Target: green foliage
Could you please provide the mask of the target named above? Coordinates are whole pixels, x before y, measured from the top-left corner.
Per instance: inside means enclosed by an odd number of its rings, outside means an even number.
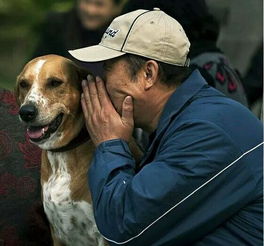
[[[1,18],[0,27],[0,87],[12,88],[16,77],[24,64],[29,58],[35,46],[41,31],[39,27],[48,12],[53,11],[66,11],[72,7],[74,3],[74,0],[0,0],[0,20]]]

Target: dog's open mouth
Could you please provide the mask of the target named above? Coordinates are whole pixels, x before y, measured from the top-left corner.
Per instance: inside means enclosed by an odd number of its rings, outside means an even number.
[[[31,141],[38,142],[44,139],[49,138],[51,134],[55,132],[57,130],[61,123],[63,118],[63,114],[62,113],[58,115],[50,124],[41,126],[29,126],[27,129],[27,133]]]

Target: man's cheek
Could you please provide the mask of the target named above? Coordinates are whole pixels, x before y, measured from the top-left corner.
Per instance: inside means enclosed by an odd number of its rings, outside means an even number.
[[[116,101],[113,102],[114,107],[119,114],[121,114],[122,110],[122,103],[121,105],[120,100]]]
[[[121,115],[122,109],[122,105],[124,98],[122,101],[122,98],[113,96],[114,97],[110,97],[114,107],[117,112]]]

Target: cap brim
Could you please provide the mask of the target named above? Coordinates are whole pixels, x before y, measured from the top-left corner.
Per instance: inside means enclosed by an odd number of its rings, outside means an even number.
[[[122,52],[112,49],[105,47],[101,45],[95,45],[89,47],[72,50],[67,51],[72,55],[72,56],[78,60],[86,62],[97,62],[107,60],[127,54],[123,52]]]

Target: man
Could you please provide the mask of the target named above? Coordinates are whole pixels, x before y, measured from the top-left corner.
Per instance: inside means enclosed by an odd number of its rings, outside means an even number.
[[[152,11],[138,10],[114,19],[103,36],[100,45],[69,51],[75,58],[88,62],[105,61],[105,83],[99,78],[88,77],[88,82],[83,80],[83,90],[82,105],[88,131],[97,147],[89,173],[89,185],[91,190],[96,221],[100,231],[111,245],[129,245],[133,246],[158,245],[224,245],[261,245],[262,238],[262,125],[247,109],[209,86],[197,70],[189,71],[187,57],[190,44],[182,28],[178,22],[158,9]],[[150,133],[150,145],[138,169],[128,147],[134,125],[142,128]]]

